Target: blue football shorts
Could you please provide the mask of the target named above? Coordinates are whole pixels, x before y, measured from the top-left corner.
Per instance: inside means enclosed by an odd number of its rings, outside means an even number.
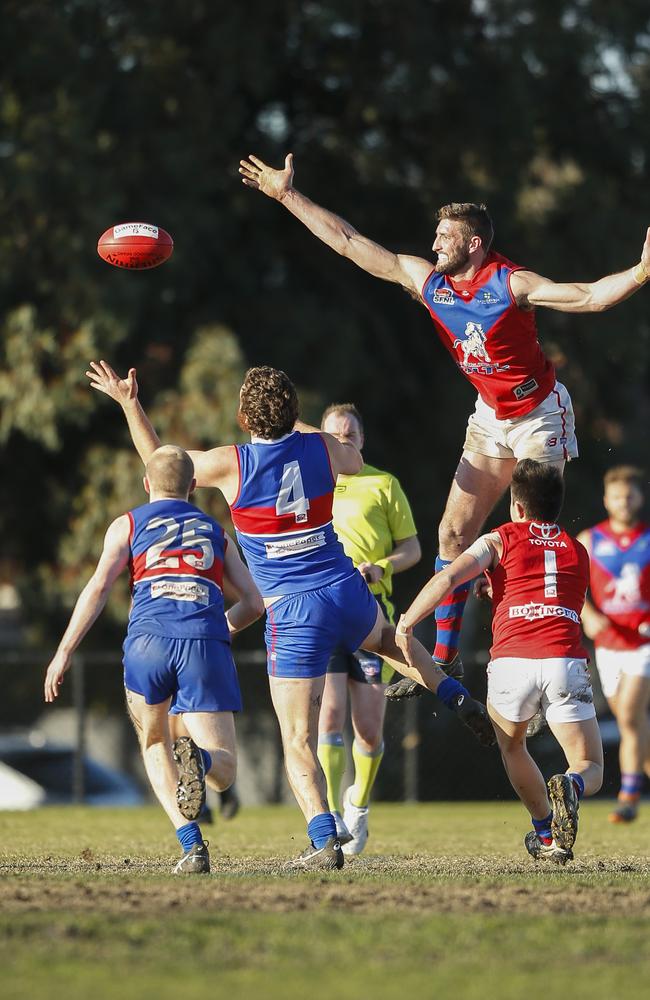
[[[324,675],[332,652],[339,645],[351,652],[357,649],[372,630],[376,622],[378,607],[374,597],[360,574],[356,571],[344,580],[320,588],[280,598],[267,608],[265,634],[268,673],[272,676],[295,678],[314,678]]]
[[[340,673],[347,674],[349,679],[361,684],[388,684],[396,671],[388,663],[384,662],[380,655],[360,649],[350,652],[340,645],[333,651],[327,667],[327,673]],[[391,617],[380,595],[374,595],[387,621],[392,622]]]
[[[241,711],[242,703],[237,673],[229,643],[219,639],[192,639],[172,638],[149,634],[140,634],[125,638],[123,646],[124,684],[127,689],[143,696],[148,704],[158,704],[171,697],[170,711],[174,714],[201,712]]]

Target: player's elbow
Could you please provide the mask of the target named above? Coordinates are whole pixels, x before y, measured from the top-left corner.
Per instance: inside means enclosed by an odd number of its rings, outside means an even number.
[[[345,475],[357,475],[361,470],[363,466],[363,459],[360,452],[351,443],[344,446],[345,449],[341,458],[339,472]]]
[[[265,612],[265,607],[263,599],[258,590],[255,594],[250,596],[249,601],[249,605],[251,617],[251,623],[261,618]]]
[[[417,564],[422,559],[422,549],[419,540],[416,536],[409,540],[409,549],[408,553],[409,559],[409,568]]]

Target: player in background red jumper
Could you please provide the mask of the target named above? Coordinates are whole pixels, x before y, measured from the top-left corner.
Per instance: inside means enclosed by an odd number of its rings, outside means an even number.
[[[618,824],[636,819],[644,772],[650,775],[650,726],[648,720],[650,701],[650,526],[640,516],[644,501],[643,487],[646,477],[640,468],[620,466],[608,470],[604,478],[604,505],[609,518],[577,536],[590,554],[590,598],[586,600],[582,616],[585,633],[595,642],[595,658],[602,689],[619,726],[621,784],[618,807],[609,815],[609,820]]]
[[[476,577],[481,572],[488,572],[493,606],[493,642],[488,670],[488,707],[508,777],[515,791],[530,813],[534,829],[525,836],[525,846],[534,859],[545,857],[563,865],[570,859],[577,832],[579,798],[596,793],[602,785],[603,753],[579,622],[589,577],[589,558],[585,548],[556,523],[563,502],[563,482],[559,469],[526,458],[514,468],[511,487],[511,521],[481,537],[450,565],[430,579],[398,623],[395,639],[409,661],[413,627],[439,605],[453,588]],[[568,761],[567,773],[553,775],[547,783],[526,748],[526,724],[541,708]]]
[[[600,312],[625,300],[650,279],[650,229],[638,264],[594,282],[556,283],[491,251],[493,226],[485,205],[454,203],[440,208],[433,247],[437,263],[414,256],[393,253],[357,232],[349,223],[303,196],[293,185],[293,155],[287,155],[283,169],[276,170],[254,156],[239,162],[243,183],[278,201],[321,241],[375,277],[401,285],[428,309],[438,336],[479,395],[474,413],[470,416],[464,447],[440,525],[437,572],[462,552],[476,539],[488,515],[508,487],[516,461],[527,457],[563,468],[565,461],[577,455],[572,405],[566,389],[555,381],[555,371],[538,344],[534,313],[536,306],[572,313]],[[466,584],[449,594],[436,610],[437,635],[434,658],[456,677],[460,669],[448,669],[457,657],[459,633],[470,584]],[[387,689],[388,697],[406,697],[423,690],[406,678]]]

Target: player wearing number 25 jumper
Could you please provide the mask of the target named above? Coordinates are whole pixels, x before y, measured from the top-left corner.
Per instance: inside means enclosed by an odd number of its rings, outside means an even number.
[[[577,828],[578,799],[584,794],[595,794],[602,784],[602,748],[582,641],[580,618],[589,578],[589,559],[585,548],[556,524],[563,501],[563,481],[559,469],[527,458],[516,465],[511,486],[511,522],[483,536],[426,585],[397,625],[398,643],[407,655],[412,628],[436,607],[454,587],[487,571],[493,603],[493,643],[488,671],[488,711],[493,722],[508,777],[532,817],[534,829],[525,837],[526,848],[534,858],[547,857],[562,864],[571,859]],[[548,792],[540,771],[526,750],[527,723],[541,708],[569,763],[567,774],[555,775],[548,781]]]
[[[229,542],[221,526],[187,500],[195,484],[193,463],[184,449],[170,445],[154,450],[147,464],[144,485],[151,501],[119,517],[109,526],[97,568],[80,596],[56,654],[48,668],[45,684],[46,702],[55,700],[74,651],[105,605],[112,584],[123,569],[129,566],[133,597],[124,649],[124,681],[128,708],[140,740],[145,767],[154,792],[175,827],[184,855],[173,870],[180,874],[201,874],[210,872],[209,854],[195,819],[199,811],[206,780],[218,791],[226,789],[235,778],[236,750],[233,713],[241,708],[239,685],[230,647],[230,634],[240,630],[264,613],[261,597],[233,542]],[[180,766],[178,775],[173,763],[168,718],[169,712],[181,717],[193,748],[193,762],[173,748]],[[222,587],[225,579],[239,600],[225,613]]]
[[[335,535],[331,521],[334,488],[338,474],[355,475],[363,464],[357,447],[299,422],[297,391],[285,373],[269,367],[250,368],[240,391],[239,423],[251,436],[251,444],[215,448],[205,452],[191,452],[199,485],[218,487],[228,502],[242,547],[267,609],[266,638],[271,695],[281,729],[287,774],[293,791],[307,821],[310,845],[294,863],[299,868],[334,868],[343,865],[343,856],[327,801],[324,776],[317,758],[318,722],[328,660],[337,643],[351,651],[363,647],[393,661],[396,667],[437,693],[480,737],[492,735],[484,710],[464,688],[434,664],[422,645],[415,646],[414,666],[409,669],[394,641],[394,631]],[[145,463],[159,440],[138,402],[134,369],[121,381],[104,361],[87,373],[96,387],[122,404],[136,448]]]

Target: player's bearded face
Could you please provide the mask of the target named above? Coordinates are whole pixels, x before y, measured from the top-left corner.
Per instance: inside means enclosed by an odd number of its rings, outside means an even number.
[[[434,244],[434,248],[438,256],[434,271],[443,274],[453,274],[466,266],[470,257],[469,240],[465,239],[458,233],[453,238],[449,237],[439,246],[439,239]]]

